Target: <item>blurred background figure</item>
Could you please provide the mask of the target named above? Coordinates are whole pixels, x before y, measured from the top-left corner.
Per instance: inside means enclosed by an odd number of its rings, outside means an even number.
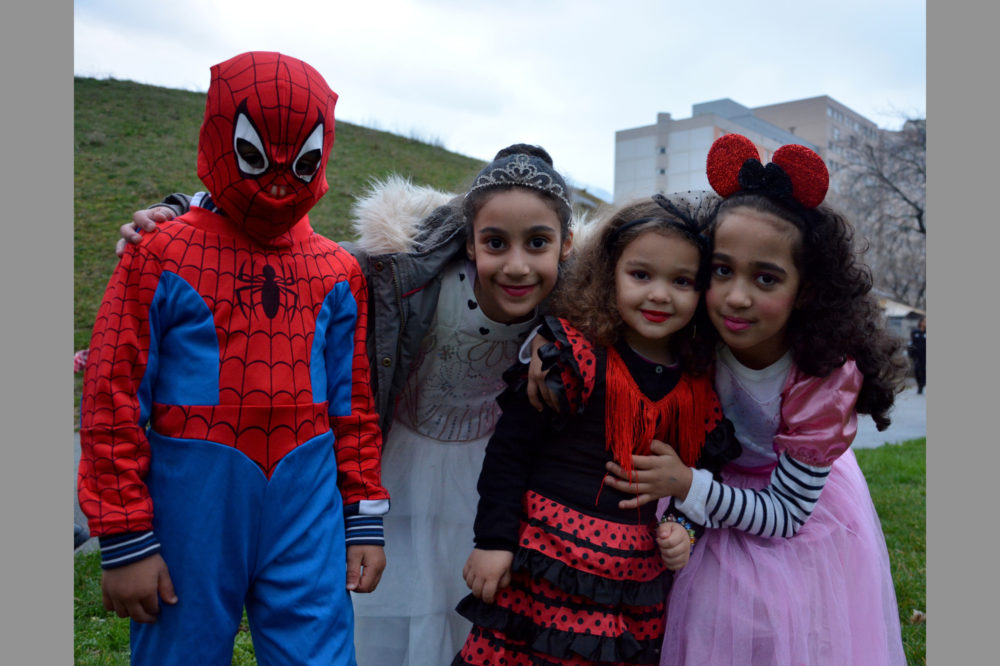
[[[912,330],[910,343],[908,347],[908,354],[912,360],[915,379],[917,384],[917,393],[921,394],[926,384],[926,317],[920,320],[917,328]]]

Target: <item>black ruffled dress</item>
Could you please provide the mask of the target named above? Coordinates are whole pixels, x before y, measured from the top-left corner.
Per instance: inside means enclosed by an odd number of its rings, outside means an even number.
[[[476,548],[513,551],[512,584],[498,591],[495,604],[487,604],[469,594],[456,609],[475,625],[452,665],[623,664],[657,664],[665,623],[665,604],[672,574],[664,568],[655,540],[657,521],[655,501],[633,511],[618,509],[618,502],[628,496],[602,484],[607,461],[617,458],[606,442],[612,429],[605,416],[613,411],[621,428],[622,415],[629,422],[648,420],[662,441],[685,438],[698,444],[686,453],[696,456],[697,464],[715,471],[740,452],[707,376],[692,378],[675,367],[652,364],[621,343],[608,350],[595,348],[565,322],[548,317],[546,337],[558,342],[542,351],[557,365],[556,380],[564,406],[563,416],[537,412],[527,401],[523,368],[508,372],[509,389],[500,397],[503,415],[489,444],[478,486],[480,497],[475,525]],[[647,453],[651,436],[632,452]],[[635,405],[644,405],[647,414],[636,414]]]

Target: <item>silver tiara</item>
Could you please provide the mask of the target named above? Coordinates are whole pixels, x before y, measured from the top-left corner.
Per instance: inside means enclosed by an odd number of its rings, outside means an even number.
[[[513,185],[531,188],[552,194],[571,208],[565,183],[561,177],[541,158],[521,153],[516,153],[492,162],[484,168],[476,178],[469,192],[489,187]]]

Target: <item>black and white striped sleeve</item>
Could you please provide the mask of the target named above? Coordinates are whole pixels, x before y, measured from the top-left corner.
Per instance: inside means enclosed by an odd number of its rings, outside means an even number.
[[[728,527],[765,537],[792,537],[810,516],[826,482],[831,468],[810,465],[794,459],[782,452],[768,486],[759,490],[735,488],[713,480],[710,473],[705,470],[695,470],[690,490],[683,501],[676,502],[677,509],[685,513],[692,521],[714,528]]]

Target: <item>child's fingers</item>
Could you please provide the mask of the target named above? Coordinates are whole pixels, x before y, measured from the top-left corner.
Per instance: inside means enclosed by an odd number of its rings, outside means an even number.
[[[675,522],[666,522],[658,526],[656,539],[661,553],[661,558],[669,570],[677,570],[685,566],[690,556],[690,541],[686,531]]]
[[[629,510],[638,508],[640,505],[637,497],[624,500],[620,500],[618,504],[619,508],[623,510]]]
[[[178,601],[172,581],[168,571],[165,567],[158,579],[158,593],[160,598],[165,603],[172,605],[176,604]]]
[[[482,600],[483,596],[484,579],[478,576],[473,576],[472,582],[470,586],[472,593],[475,597]]]
[[[142,209],[133,213],[132,222],[136,229],[149,232],[155,230],[158,223],[170,220],[174,218],[174,212],[171,208],[164,206],[156,206],[149,209]]]
[[[362,570],[361,576],[357,590],[359,592],[371,592],[375,590],[381,578],[381,571],[372,566],[365,566]]]
[[[558,412],[560,408],[558,398],[556,393],[550,389],[548,385],[543,383],[540,388],[540,392],[546,404],[553,410]]]
[[[463,568],[463,578],[467,586],[471,591],[472,585],[474,578],[472,573],[472,569],[468,561]]]
[[[605,476],[605,484],[610,486],[617,490],[631,494],[639,495],[650,493],[653,489],[652,485],[640,479],[633,474],[631,480],[624,480],[611,476]]]
[[[676,571],[683,568],[687,563],[689,559],[688,554],[684,553],[678,554],[680,555],[662,558],[667,569],[672,571]]]
[[[497,588],[496,581],[492,579],[488,579],[484,584],[482,590],[482,601],[489,604],[494,603],[496,590]]]
[[[659,440],[652,440],[650,449],[654,454],[661,455],[668,455],[675,452],[669,445]]]
[[[658,525],[656,535],[657,542],[664,542],[670,538],[680,526],[675,521],[666,521]]]
[[[608,461],[606,464],[606,470],[610,472],[614,476],[616,481],[633,482],[637,480],[635,477],[637,471],[633,470],[629,474],[625,474],[624,470],[619,465],[613,461]]]
[[[173,209],[167,206],[162,205],[158,205],[148,210],[148,215],[145,220],[140,220],[142,228],[147,231],[152,231],[155,227],[155,223],[171,220],[175,217]]]
[[[353,556],[349,548],[347,558],[347,563],[346,588],[350,591],[355,591],[359,585],[361,574],[361,566],[360,557]]]
[[[155,622],[159,613],[159,605],[156,592],[152,594],[138,599],[134,606],[136,614],[131,617],[138,622]]]
[[[659,499],[655,496],[648,493],[641,493],[632,498],[620,500],[618,504],[619,508],[627,510],[628,509],[636,509],[650,502]]]
[[[645,455],[633,454],[632,457],[633,466],[638,474],[639,473],[651,469],[661,460],[661,455]]]
[[[543,399],[540,397],[538,388],[536,383],[529,380],[527,388],[527,396],[530,404],[538,411],[542,411],[544,407]]]

